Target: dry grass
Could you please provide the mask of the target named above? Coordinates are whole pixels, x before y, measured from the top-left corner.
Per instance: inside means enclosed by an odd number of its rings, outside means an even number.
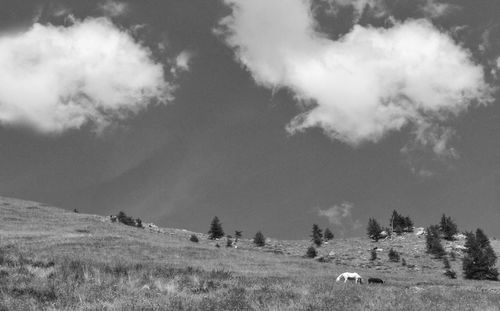
[[[332,251],[336,254],[325,263],[301,257],[309,245],[309,241],[272,241],[264,248],[253,247],[250,240],[239,241],[238,249],[217,247],[202,234],[197,234],[201,243],[188,242],[192,232],[166,228],[161,234],[109,222],[106,217],[73,213],[31,202],[0,198],[0,310],[427,310],[500,310],[500,287],[498,283],[447,279],[442,274],[442,263],[424,254],[424,241],[412,235],[376,244],[364,239],[337,239],[319,249],[321,255],[326,255]],[[383,286],[344,284],[334,283],[335,277],[344,271],[355,271],[366,277],[379,277],[387,281]],[[388,261],[387,252],[393,246],[413,269]],[[370,250],[375,244],[382,248],[377,261],[369,262]],[[450,262],[460,274],[460,260]],[[495,240],[492,245],[499,247]]]

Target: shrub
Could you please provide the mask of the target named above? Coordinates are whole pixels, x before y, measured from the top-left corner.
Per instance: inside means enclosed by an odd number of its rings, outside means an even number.
[[[377,259],[377,255],[376,248],[373,248],[371,251],[371,255],[370,260],[373,261]]]
[[[312,246],[311,246],[307,249],[306,253],[306,257],[311,258],[315,258],[317,256],[317,252],[315,248]]]
[[[136,227],[141,228],[143,228],[142,221],[140,218],[137,218],[135,222],[136,223]]]
[[[78,209],[74,208],[73,212],[75,213],[79,213]]]
[[[402,266],[407,266],[406,260],[403,258],[402,259]]]
[[[444,274],[446,276],[450,278],[451,279],[455,279],[457,278],[456,273],[454,270],[446,270]]]
[[[400,258],[400,257],[399,253],[392,248],[391,248],[388,254],[389,260],[393,262],[399,262]]]
[[[242,238],[242,231],[235,231],[235,240],[236,242],[240,239]]]
[[[367,230],[367,235],[372,239],[376,241],[378,241],[380,238],[381,228],[377,221],[373,218],[369,218],[369,220]]]
[[[322,245],[323,239],[323,235],[321,230],[317,224],[313,224],[312,233],[311,237],[314,244],[319,247],[320,246]]]
[[[258,231],[255,235],[253,241],[256,246],[260,247],[265,246],[265,238],[261,231]]]
[[[491,246],[488,238],[481,229],[477,229],[475,234],[470,232],[466,234],[466,240],[465,247],[467,248],[465,256],[463,259],[463,265],[464,277],[468,279],[485,280],[498,280],[498,272],[495,267],[497,258],[495,253]]]
[[[226,237],[226,247],[232,247],[233,243],[232,237],[229,235]]]
[[[210,230],[208,231],[209,237],[212,240],[218,239],[224,236],[224,232],[221,224],[217,216],[215,216],[212,221],[210,226]]]
[[[121,211],[120,211],[117,216],[118,221],[126,225],[131,226],[137,227],[137,225],[136,220],[135,220],[131,217],[127,215],[126,214],[125,212]],[[141,228],[142,226],[142,221],[141,223]],[[138,220],[140,220],[139,218]]]
[[[193,242],[198,243],[199,241],[198,237],[194,234],[192,234],[190,238],[190,241]]]
[[[329,228],[326,228],[324,232],[324,239],[327,241],[334,239],[334,235]]]
[[[436,258],[441,258],[445,255],[445,251],[441,243],[440,238],[440,234],[439,227],[435,225],[433,225],[427,228],[426,243],[426,249],[427,253],[431,254],[436,256]]]

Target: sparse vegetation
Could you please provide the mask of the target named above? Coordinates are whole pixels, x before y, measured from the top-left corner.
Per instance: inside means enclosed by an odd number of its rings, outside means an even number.
[[[380,235],[382,231],[381,227],[380,226],[377,221],[373,218],[369,218],[369,220],[367,230],[367,236],[376,241],[378,241],[379,240],[381,236]]]
[[[213,247],[221,242],[208,241],[199,234],[199,243],[188,242],[193,232],[177,229],[162,228],[162,232],[143,230],[131,230],[125,226],[111,225],[108,217],[78,215],[38,206],[34,209],[7,207],[0,202],[0,218],[2,238],[0,242],[0,310],[275,310],[429,310],[496,310],[500,304],[497,282],[468,281],[458,275],[456,280],[447,279],[453,274],[444,276],[441,264],[422,251],[425,247],[425,240],[413,235],[380,241],[377,245],[385,255],[391,247],[409,262],[406,269],[381,259],[371,263],[367,249],[373,251],[373,244],[366,238],[337,239],[327,247],[317,248],[316,260],[305,260],[307,249],[312,243],[307,239],[299,241],[270,240],[264,248],[254,248],[251,239],[243,239],[238,246],[242,251]],[[351,269],[365,278],[381,275],[386,286],[357,285],[332,282],[332,278]],[[500,241],[490,241],[496,251],[500,246]],[[447,245],[462,245],[464,241],[458,240]],[[74,235],[81,232],[92,232],[87,234]],[[278,248],[281,255],[275,255]]]
[[[326,228],[324,231],[324,238],[326,241],[330,241],[330,240],[334,239],[334,235],[329,228]]]
[[[467,248],[465,257],[463,259],[463,265],[464,277],[468,279],[485,280],[498,280],[498,271],[495,267],[497,257],[491,246],[488,238],[481,229],[477,229],[475,234],[469,231],[466,235],[466,240],[465,247]]]
[[[258,231],[255,235],[253,241],[254,244],[259,247],[265,246],[265,238],[261,231]]]
[[[224,236],[224,232],[222,226],[218,217],[216,216],[215,216],[212,221],[210,226],[210,230],[208,231],[209,237],[209,239],[213,240],[221,238]]]
[[[321,230],[317,224],[313,224],[312,233],[311,237],[314,244],[318,247],[322,245],[323,241],[323,235]]]
[[[315,258],[317,255],[317,251],[315,247],[311,246],[309,247],[308,248],[306,252],[306,257],[311,258]]]

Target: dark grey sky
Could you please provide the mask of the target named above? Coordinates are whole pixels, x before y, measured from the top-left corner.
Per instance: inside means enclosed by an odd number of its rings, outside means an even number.
[[[52,122],[46,131],[33,121],[11,121],[4,110],[7,91],[0,86],[0,195],[37,200],[88,213],[111,214],[122,210],[147,222],[205,232],[212,217],[218,215],[227,231],[242,230],[249,236],[261,229],[266,235],[281,238],[305,238],[313,223],[328,226],[339,236],[362,235],[369,217],[375,217],[386,226],[392,209],[411,216],[419,227],[437,222],[442,212],[451,215],[463,230],[481,227],[489,234],[499,236],[500,202],[500,109],[496,98],[484,105],[471,104],[458,114],[439,121],[451,133],[445,155],[436,153],[436,144],[415,143],[415,128],[409,124],[383,133],[383,138],[363,140],[360,144],[332,138],[316,125],[292,135],[286,128],[290,121],[304,110],[296,97],[302,84],[284,79],[273,89],[270,82],[259,82],[260,71],[250,63],[258,58],[239,58],[232,46],[214,31],[223,17],[231,15],[231,9],[221,1],[191,0],[153,0],[122,2],[88,1],[3,1],[0,10],[0,30],[2,37],[23,36],[37,22],[44,26],[50,23],[64,29],[91,17],[106,17],[118,31],[128,31],[135,43],[151,50],[150,59],[162,65],[166,80],[177,85],[168,104],[152,104],[113,123],[98,133],[87,123],[71,126],[55,133]],[[496,62],[500,54],[500,3],[496,1],[454,1],[452,7],[437,1],[365,1],[375,6],[358,14],[353,7],[341,5],[343,0],[330,7],[325,0],[315,2],[314,16],[318,30],[332,41],[349,32],[354,25],[392,28],[393,23],[405,23],[414,18],[425,19],[464,50],[470,51],[470,60],[485,71],[485,82],[497,88]],[[0,66],[6,66],[1,50],[9,46],[0,40]],[[177,55],[187,55],[189,69],[184,68]],[[23,92],[31,93],[30,85],[27,81]],[[72,100],[82,100],[79,93]],[[361,87],[356,92],[368,92]]]

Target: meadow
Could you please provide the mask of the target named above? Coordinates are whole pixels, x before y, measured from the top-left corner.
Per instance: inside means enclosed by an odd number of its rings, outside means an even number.
[[[76,213],[38,203],[0,197],[0,310],[427,310],[500,310],[500,282],[472,281],[462,279],[460,255],[450,264],[458,273],[458,279],[448,279],[443,274],[442,262],[425,253],[425,240],[412,234],[374,243],[365,238],[335,239],[318,249],[322,260],[303,258],[310,241],[287,241],[269,240],[264,248],[255,247],[249,239],[242,239],[236,248],[226,248],[224,241],[210,241],[205,234],[176,229],[146,230],[111,222],[109,217]],[[356,271],[364,277],[380,277],[386,282],[381,285],[335,283],[337,275],[346,271]],[[408,264],[390,262],[387,257],[388,248],[397,249]],[[370,251],[375,245],[381,249],[375,262],[370,260]],[[190,242],[189,238],[193,233],[199,237],[199,243]],[[491,242],[498,254],[500,244],[496,241]],[[447,248],[452,249],[454,245],[448,244]],[[463,245],[463,240],[454,243]]]

